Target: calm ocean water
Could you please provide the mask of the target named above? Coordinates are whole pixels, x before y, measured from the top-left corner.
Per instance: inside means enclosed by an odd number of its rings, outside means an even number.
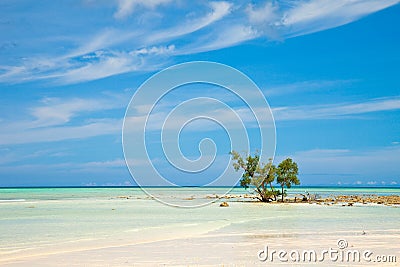
[[[40,249],[55,250],[67,247],[90,246],[113,242],[117,244],[148,242],[150,238],[184,237],[189,235],[213,232],[236,234],[246,232],[270,235],[280,235],[283,227],[287,234],[310,236],[315,232],[361,232],[365,230],[378,234],[382,231],[386,234],[398,234],[400,211],[399,207],[392,207],[367,205],[354,207],[307,205],[278,205],[259,203],[246,203],[232,202],[229,208],[221,209],[217,203],[200,208],[187,209],[170,207],[153,200],[139,188],[1,188],[0,193],[0,259],[16,257]],[[324,196],[343,194],[372,194],[383,195],[400,194],[400,188],[330,188],[302,187],[289,190],[289,195],[307,192]],[[209,194],[206,188],[191,188],[184,190],[161,188],[160,193],[176,198],[204,198]],[[245,194],[245,190],[241,188],[234,188],[229,194]],[[222,195],[227,188],[218,188]]]
[[[137,187],[79,187],[41,188],[0,188],[0,202],[16,202],[48,200],[60,200],[106,198],[110,198],[124,196],[130,196],[138,198],[147,198],[146,193],[141,189]],[[333,195],[353,195],[357,194],[362,195],[400,195],[400,188],[392,187],[294,187],[286,190],[289,195],[309,193],[325,197]],[[189,188],[157,188],[157,191],[163,192],[167,195],[181,196],[185,198],[185,195],[191,196],[204,197],[212,194],[208,188],[201,188],[197,187]],[[237,187],[230,190],[228,194],[243,194],[250,193],[252,191]],[[230,188],[222,187],[217,188],[213,187],[212,192],[216,192],[222,195],[227,192]]]

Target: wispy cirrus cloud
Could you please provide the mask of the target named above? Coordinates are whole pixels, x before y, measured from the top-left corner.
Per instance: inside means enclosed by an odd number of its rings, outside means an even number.
[[[117,10],[114,14],[115,19],[123,19],[127,17],[133,13],[137,7],[143,7],[149,9],[153,9],[157,7],[158,6],[172,2],[172,0],[119,0],[117,1],[118,5]]]
[[[286,34],[289,37],[294,37],[340,26],[349,23],[367,15],[399,3],[399,0],[382,0],[378,1],[374,0],[359,0],[351,1],[347,0],[327,1],[322,1],[314,0],[312,1],[300,1],[292,2],[293,7],[284,12],[281,21],[277,24],[285,27],[289,29]]]
[[[101,111],[108,110],[124,109],[129,99],[121,95],[113,95],[106,98],[91,99],[87,98],[74,98],[68,99],[44,98],[39,105],[27,108],[27,119],[14,122],[0,121],[0,125],[3,130],[0,133],[0,145],[21,144],[44,142],[54,142],[73,139],[80,139],[104,135],[119,134],[122,128],[122,119],[104,118],[90,118],[91,114]],[[275,121],[343,119],[353,119],[362,118],[361,115],[376,112],[396,110],[400,110],[400,97],[372,99],[362,102],[350,102],[322,105],[276,107],[272,108]],[[231,124],[240,118],[246,127],[258,127],[254,117],[249,109],[241,107],[232,107],[234,113],[218,109],[213,109],[208,112],[211,118],[216,118],[225,124]],[[150,116],[147,130],[152,131],[160,131],[171,107],[167,105]],[[131,116],[127,118],[128,125],[142,125],[148,118],[139,112],[137,116]],[[168,124],[165,129],[178,129],[182,127],[181,121],[185,121],[188,114],[183,115],[174,119],[173,124]],[[197,131],[210,130],[210,121],[205,121],[203,125],[200,120],[197,127],[189,127],[188,130]],[[70,122],[84,115],[86,119],[77,124]],[[215,130],[219,127],[215,125]],[[338,151],[342,153],[347,151]]]
[[[260,126],[253,114],[261,114],[261,110],[265,110],[265,107],[249,107],[235,105],[235,102],[228,104],[229,108],[224,109],[213,106],[212,102],[203,105],[209,107],[206,112],[199,109],[188,109],[183,113],[174,114],[174,119],[165,124],[165,121],[170,111],[174,108],[176,103],[165,103],[149,116],[141,111],[139,106],[136,115],[130,114],[126,119],[128,125],[132,125],[128,131],[142,131],[142,128],[134,127],[137,125],[143,125],[147,123],[147,131],[173,130],[180,129],[188,119],[201,115],[207,118],[211,118],[219,122],[223,125],[229,125],[230,130],[244,127],[249,128],[259,128]],[[395,111],[400,110],[400,97],[393,97],[389,98],[380,98],[354,102],[346,102],[331,104],[325,104],[297,106],[271,107],[272,113],[275,121],[327,120],[340,119],[350,119],[355,120],[365,118],[365,114],[387,111]],[[197,121],[195,127],[187,127],[186,130],[199,132],[219,129],[219,125],[212,123],[207,119],[203,119]],[[237,123],[239,119],[243,124]]]
[[[14,122],[5,120],[0,121],[1,130],[0,134],[0,145],[33,143],[42,142],[54,142],[72,139],[79,139],[104,135],[119,134],[122,128],[122,115],[129,99],[126,94],[105,93],[99,98],[69,98],[65,99],[53,98],[44,98],[36,105],[25,108],[25,118]],[[276,121],[306,120],[351,119],[364,118],[360,115],[376,112],[396,110],[400,110],[400,97],[371,99],[363,102],[348,102],[332,104],[300,106],[273,107],[272,112]],[[259,127],[250,109],[239,106],[231,106],[232,111],[223,110],[218,108],[209,110],[208,115],[212,118],[216,118],[225,125],[231,125],[239,119],[248,127]],[[170,110],[176,103],[166,103],[148,118],[138,110],[137,116],[130,116],[126,119],[130,125],[142,125],[149,118],[149,123],[147,129],[151,131],[161,129]],[[187,117],[199,115],[197,109],[191,111],[175,118],[172,124],[167,124],[166,129],[179,129]],[[107,110],[120,110],[119,119],[91,117],[91,115]],[[207,127],[202,127],[201,120],[196,127],[191,127],[187,129],[197,131],[210,130],[210,122],[205,120]],[[77,124],[76,119],[85,117]],[[219,127],[215,125],[215,130]]]
[[[220,2],[211,2],[210,5],[211,11],[207,13],[201,17],[197,17],[193,19],[189,19],[180,24],[176,25],[172,27],[156,31],[148,34],[147,39],[145,37],[146,43],[157,42],[169,40],[173,40],[178,37],[189,34],[193,33],[206,27],[222,19],[226,16],[231,13],[233,5],[228,2],[222,1]]]
[[[94,27],[93,33],[89,34],[78,29],[63,36],[65,43],[61,53],[49,48],[45,42],[55,38],[50,35],[40,41],[35,39],[36,53],[14,58],[12,53],[1,61],[8,63],[0,65],[0,83],[17,83],[35,80],[49,80],[64,84],[84,82],[129,72],[156,70],[175,60],[176,56],[221,49],[259,38],[270,40],[290,38],[336,27],[355,21],[365,16],[399,3],[399,0],[354,0],[322,1],[314,0],[261,2],[256,4],[228,1],[196,3],[196,11],[188,4],[173,2],[169,0],[130,1],[122,0],[117,2],[115,12],[109,17],[104,17],[104,12],[116,5],[98,4],[96,9],[91,10],[94,22],[109,21],[107,26]],[[135,16],[140,10],[141,14],[160,12],[159,21],[140,21]],[[14,40],[5,32],[4,38],[18,45],[18,40]],[[57,18],[61,25],[70,18],[61,16]],[[139,53],[138,51],[156,51],[156,53]]]
[[[399,182],[399,177],[392,174],[397,173],[397,163],[400,159],[400,147],[396,146],[394,147],[380,147],[366,150],[336,149],[315,149],[295,152],[289,155],[280,155],[275,158],[276,162],[288,157],[292,157],[301,167],[301,176],[311,176],[316,175],[321,178],[320,184],[326,184],[327,182],[336,181],[341,178],[349,182],[346,176],[351,176],[360,179],[364,185],[372,179],[384,179],[388,181],[395,181]]]
[[[131,180],[124,160],[119,158],[102,161],[76,162],[70,161],[59,163],[38,163],[34,164],[28,163],[20,163],[9,165],[0,165],[0,175],[3,176],[13,177],[13,179],[2,181],[2,186],[11,186],[20,185],[24,186],[31,185],[76,185],[120,185],[129,185],[134,182]],[[32,173],[41,173],[41,176],[34,179],[30,178]],[[106,177],[102,179],[97,177],[100,174],[105,174]],[[76,178],[83,174],[86,178]],[[93,181],[93,175],[98,178]],[[54,177],[60,178],[61,177],[65,179],[54,179]],[[87,181],[82,184],[82,180]],[[42,173],[44,169],[46,172]]]
[[[115,99],[96,99],[74,98],[64,100],[57,98],[45,98],[41,100],[42,105],[31,108],[30,111],[31,115],[35,118],[30,126],[30,128],[60,125],[68,123],[71,119],[81,114],[86,112],[86,113],[112,109],[124,107]]]
[[[232,25],[225,25],[220,28],[216,31],[204,36],[203,37],[184,47],[177,52],[178,55],[181,55],[197,53],[211,51],[233,46],[259,37],[261,36],[259,32],[250,26],[235,24]]]
[[[0,127],[2,130],[0,133],[0,145],[21,144],[44,142],[54,142],[73,139],[80,139],[104,135],[117,134],[121,132],[122,125],[122,121],[121,117],[129,99],[125,94],[105,93],[101,97],[95,98],[69,98],[65,99],[55,98],[44,98],[36,105],[30,106],[21,111],[21,116],[24,112],[24,118],[16,121],[12,121],[6,120],[0,121]],[[110,117],[99,118],[96,114],[103,111],[111,111],[114,110],[120,110],[120,115],[117,119]]]
[[[400,109],[400,97],[394,97],[392,98],[381,98],[368,100],[363,102],[351,103],[342,103],[319,105],[313,105],[293,107],[274,107],[273,110],[274,116],[276,120],[304,120],[327,119],[343,119],[347,117],[355,118],[353,115],[358,115],[375,112],[398,110]]]
[[[265,93],[267,97],[283,95],[291,95],[299,93],[316,91],[319,90],[324,90],[324,91],[340,87],[347,85],[350,85],[358,81],[354,79],[350,79],[346,80],[314,80],[295,82],[289,84],[275,85],[266,86]]]
[[[27,129],[23,127],[18,128],[14,127],[14,130],[8,129],[0,133],[0,145],[21,144],[44,142],[54,142],[75,139],[82,139],[90,137],[113,134],[117,134],[121,132],[122,124],[122,120],[118,119],[94,119],[79,125],[69,126],[64,125],[62,126],[55,126],[43,128],[39,128]]]

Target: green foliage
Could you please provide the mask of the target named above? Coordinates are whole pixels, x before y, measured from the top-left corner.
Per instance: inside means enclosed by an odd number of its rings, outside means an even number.
[[[298,177],[298,166],[292,159],[288,158],[281,162],[277,167],[273,165],[271,158],[267,164],[261,162],[258,153],[253,156],[249,155],[244,158],[236,151],[232,151],[231,153],[233,161],[234,161],[233,166],[236,171],[242,170],[244,171],[239,184],[246,189],[252,186],[257,194],[260,201],[267,202],[274,200],[280,195],[282,196],[282,202],[284,197],[286,194],[284,187],[290,188],[292,184],[300,184]],[[281,191],[274,189],[273,185],[272,185],[276,178],[277,183],[281,185]]]
[[[242,177],[242,179],[240,181],[240,185],[246,189],[249,188],[249,184],[251,183],[251,178],[249,177]]]
[[[301,183],[300,182],[297,176],[298,174],[298,165],[291,158],[287,158],[280,163],[276,171],[276,175],[277,183],[281,184],[282,193],[281,191],[282,200],[283,202],[285,193],[284,188],[286,185],[286,188],[290,188],[292,184],[298,185]]]
[[[242,156],[237,152],[232,150],[231,154],[233,158],[236,162],[232,165],[237,172],[239,169],[243,169],[244,171],[242,178],[240,182],[241,186],[247,189],[252,182],[252,178],[253,178],[258,166],[259,160],[259,155],[257,154],[253,157],[250,155],[244,160]]]
[[[247,189],[251,186],[254,187],[259,196],[259,199],[264,202],[271,201],[272,199],[276,199],[277,191],[273,189],[272,182],[274,181],[275,177],[274,173],[276,169],[271,160],[266,164],[258,162],[260,159],[257,153],[253,156],[249,155],[244,159],[238,152],[232,150],[231,154],[234,161],[233,166],[237,172],[241,168],[244,172],[240,181],[240,185],[246,189]],[[270,189],[267,189],[269,185]]]

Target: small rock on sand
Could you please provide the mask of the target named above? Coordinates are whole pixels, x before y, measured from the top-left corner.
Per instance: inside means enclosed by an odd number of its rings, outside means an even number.
[[[226,202],[222,202],[220,205],[220,207],[229,207],[229,204]]]

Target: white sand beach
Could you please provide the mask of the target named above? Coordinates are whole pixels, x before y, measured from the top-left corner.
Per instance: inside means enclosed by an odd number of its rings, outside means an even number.
[[[397,256],[397,265],[400,253],[398,222],[400,218],[399,206],[357,205],[351,207],[338,205],[329,206],[304,203],[276,204],[228,201],[229,207],[219,207],[220,201],[201,208],[187,209],[170,207],[150,199],[140,191],[131,192],[131,196],[127,198],[118,198],[117,191],[104,194],[89,192],[92,198],[83,197],[75,191],[74,197],[66,198],[65,192],[55,200],[32,200],[2,203],[0,261],[0,266],[176,266],[264,266],[271,264],[301,266],[312,264],[331,266],[347,266],[348,262],[337,259],[333,261],[325,255],[324,261],[317,257],[317,263],[307,260],[299,262],[294,261],[287,255],[281,260],[275,255],[261,262],[259,252],[267,247],[269,252],[283,250],[288,253],[294,250],[301,254],[305,250],[315,250],[318,256],[325,250],[331,249],[345,252],[350,250],[371,251],[369,266],[382,266],[382,262],[376,262],[375,256]],[[339,250],[338,239],[347,242],[347,247]],[[359,262],[352,262],[352,266],[365,266],[366,262],[361,258]],[[396,263],[385,263],[384,266],[396,266]]]

